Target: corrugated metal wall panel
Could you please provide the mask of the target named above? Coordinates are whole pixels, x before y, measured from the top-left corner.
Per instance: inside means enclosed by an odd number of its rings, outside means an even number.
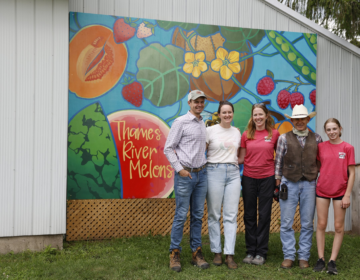
[[[330,105],[331,99],[329,97],[330,89],[330,85],[329,81],[330,77],[330,61],[331,43],[325,39],[321,36],[318,36],[317,41],[318,39],[317,66],[317,91],[316,102],[317,106],[316,109],[317,113],[316,120],[316,130],[322,137],[325,141],[327,137],[322,127],[325,121],[328,117],[328,109]]]
[[[351,76],[352,68],[352,56],[349,52],[342,50],[341,55],[340,81],[340,87],[338,95],[340,99],[339,101],[340,109],[339,116],[339,120],[343,128],[342,136],[341,138],[345,141],[351,143],[351,128],[353,120],[351,117],[352,112],[351,111],[351,101],[353,93],[352,92],[352,74]]]
[[[160,0],[154,0],[152,1],[145,1],[144,4],[144,16],[145,18],[154,19],[158,19],[159,17],[159,6],[158,8],[159,3],[157,2]]]
[[[254,0],[250,2],[253,2],[252,11],[252,22],[251,27],[254,29],[265,29],[265,7],[264,3],[258,0]]]
[[[51,164],[52,168],[51,197],[51,220],[50,225],[51,229],[50,234],[66,233],[66,190],[67,168],[67,140],[68,118],[68,51],[69,45],[68,40],[69,36],[68,15],[68,0],[54,1],[53,12],[53,38],[54,42],[53,55],[53,83],[52,113],[53,117],[52,122],[52,160]]]
[[[159,19],[168,20],[170,21],[172,19],[173,3],[172,1],[164,0],[158,0]],[[201,1],[205,1],[207,0],[203,0]],[[211,0],[210,0],[208,1],[213,1]]]
[[[352,97],[352,107],[351,111],[352,125],[351,144],[355,146],[355,159],[357,163],[360,163],[360,140],[359,142],[360,136],[360,108],[359,110],[360,102],[360,58],[353,56],[352,65],[352,90],[353,94]]]
[[[252,28],[252,10],[254,1],[243,0],[239,0],[240,5],[239,5],[238,24],[237,26],[245,28]]]
[[[50,212],[51,179],[51,163],[52,139],[52,96],[53,82],[53,40],[48,39],[53,37],[52,12],[53,12],[52,1],[42,0],[36,0],[35,3],[35,102],[33,110],[35,115],[34,122],[34,163],[33,208],[33,234],[50,234],[50,220],[51,210]]]
[[[129,1],[115,1],[114,3],[115,11],[115,15],[120,16],[124,16],[129,17],[130,5]],[[71,3],[72,0],[70,0]]]
[[[342,55],[341,48],[331,42],[330,53],[330,58],[329,73],[329,92],[323,93],[330,97],[331,97],[328,103],[327,111],[328,111],[327,115],[325,119],[330,117],[334,117],[339,119],[340,115],[340,87],[341,83],[340,79],[341,75],[340,76],[341,70],[341,53]]]
[[[99,13],[98,4],[98,0],[84,0],[84,13],[90,13],[97,14]]]
[[[213,25],[214,9],[214,0],[200,0],[200,8],[201,6],[200,13],[199,22],[206,24],[210,24]]]
[[[287,31],[294,32],[301,32],[301,25],[297,22],[293,20],[289,19],[289,30]]]
[[[172,0],[173,4],[172,19],[170,20],[174,21],[178,21],[187,22],[186,19],[186,0]]]
[[[69,3],[69,11],[78,12],[84,12],[84,0],[70,0]]]
[[[225,25],[230,26],[234,26],[238,27],[239,25],[239,16],[240,2],[237,0],[229,0],[222,2],[225,4],[226,2],[226,14],[223,14],[223,16],[226,16],[226,21]]]
[[[266,5],[264,5],[265,7],[265,29],[270,30],[276,30],[277,26],[277,16],[278,12],[270,7]]]
[[[0,3],[0,34],[6,39],[6,43],[0,44],[0,53],[4,54],[1,61],[0,66],[1,79],[0,86],[0,94],[1,98],[0,107],[0,132],[0,139],[1,143],[0,148],[1,161],[0,176],[1,180],[0,189],[0,236],[9,236],[13,235],[14,219],[15,163],[16,111],[16,70],[15,66],[16,58],[16,17],[15,0],[7,0]]]
[[[140,18],[144,17],[144,0],[131,0],[130,3],[130,17]]]
[[[276,23],[276,30],[287,31],[289,30],[289,18],[287,17],[283,14],[279,12],[277,12]]]
[[[227,9],[227,5],[224,4],[227,2],[223,1],[214,0],[214,9],[213,18],[212,20],[214,25],[226,25]]]
[[[35,27],[34,29],[35,16],[34,1],[25,0],[16,1],[16,39],[16,55],[16,120],[15,175],[15,184],[14,235],[26,235],[32,233],[33,213],[34,155],[34,99],[35,77]]]
[[[200,0],[187,0],[182,3],[185,4],[186,10],[186,22],[193,23],[199,23],[200,17]]]
[[[7,121],[1,123],[1,131],[6,131],[6,139],[1,139],[1,175],[2,180],[0,202],[0,237],[9,236],[60,234],[65,233],[66,223],[66,175],[67,127],[68,57],[68,0],[51,1],[43,0],[9,0],[0,2],[0,16],[1,34],[6,37],[8,44],[1,44],[0,51],[6,55],[1,64],[1,77],[5,79],[1,83],[1,117]],[[55,22],[53,15],[55,8],[57,13],[61,13],[61,19]],[[51,220],[63,225],[51,229]],[[59,45],[63,47],[60,51],[56,51]],[[62,33],[57,30],[58,25],[62,29]],[[58,64],[53,63],[57,57]],[[57,121],[62,118],[62,123]]]
[[[115,11],[114,5],[115,5],[114,1],[104,0],[98,0],[98,6],[99,14],[112,15],[114,14],[114,9]]]

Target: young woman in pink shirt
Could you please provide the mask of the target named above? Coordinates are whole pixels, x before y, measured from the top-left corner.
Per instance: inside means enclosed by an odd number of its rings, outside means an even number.
[[[328,267],[327,272],[331,274],[338,274],[335,262],[342,243],[344,232],[344,222],[346,210],[350,205],[350,195],[353,187],[355,176],[355,166],[354,147],[340,139],[342,128],[338,120],[334,118],[330,118],[324,123],[324,128],[329,140],[318,145],[318,153],[317,157],[320,167],[320,175],[317,182],[316,191],[317,227],[316,235],[318,252],[319,258],[314,268],[314,271],[321,271],[325,270],[325,259],[324,255],[325,239],[325,231],[327,224],[329,207],[331,197],[333,201],[334,215],[335,235],[330,259],[328,263]]]
[[[242,183],[242,191],[244,207],[245,241],[246,241],[247,255],[242,261],[246,263],[260,265],[264,264],[267,256],[271,215],[272,203],[275,184],[274,150],[276,150],[279,133],[274,127],[274,121],[270,115],[268,110],[263,103],[252,105],[252,114],[248,123],[247,130],[242,134],[241,141],[239,159],[239,164],[244,164]],[[259,198],[259,221],[257,224],[257,198]]]

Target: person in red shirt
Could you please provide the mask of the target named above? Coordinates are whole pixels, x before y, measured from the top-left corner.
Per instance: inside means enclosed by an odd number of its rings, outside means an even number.
[[[245,241],[246,241],[247,255],[242,261],[246,263],[260,265],[264,264],[267,256],[271,216],[272,202],[275,184],[274,150],[276,150],[279,133],[274,127],[274,121],[265,105],[262,103],[252,105],[252,114],[246,130],[241,137],[241,141],[239,157],[239,164],[244,164],[242,183],[242,191],[244,207]],[[259,197],[259,220],[257,224],[257,197]]]
[[[329,140],[318,145],[318,150],[317,159],[320,166],[320,175],[317,182],[316,189],[317,229],[316,234],[318,253],[319,258],[314,268],[314,271],[321,271],[325,270],[325,259],[324,255],[325,239],[325,231],[327,224],[329,207],[331,197],[333,201],[335,233],[330,261],[328,263],[328,267],[327,272],[331,274],[338,274],[335,262],[342,243],[344,232],[344,222],[346,210],[350,205],[350,195],[353,187],[355,176],[355,166],[354,147],[348,143],[344,142],[341,138],[341,134],[342,128],[338,120],[334,118],[330,118],[324,123],[324,128]]]

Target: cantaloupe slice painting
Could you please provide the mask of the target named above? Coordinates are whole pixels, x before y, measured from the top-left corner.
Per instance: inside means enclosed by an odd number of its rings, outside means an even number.
[[[115,44],[112,30],[104,26],[98,25],[91,25],[83,28],[74,36],[70,42],[69,49],[69,90],[78,96],[84,98],[94,98],[103,95],[115,86],[121,77],[125,70],[127,62],[128,54],[125,44]]]

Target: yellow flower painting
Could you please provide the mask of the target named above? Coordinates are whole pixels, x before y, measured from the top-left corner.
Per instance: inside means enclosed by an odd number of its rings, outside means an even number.
[[[233,73],[237,74],[241,71],[241,67],[239,61],[240,54],[236,51],[231,51],[229,54],[226,49],[219,47],[216,53],[216,59],[214,59],[211,63],[211,68],[213,71],[220,72],[221,79],[228,80],[232,77]]]
[[[191,52],[187,52],[185,55],[185,62],[186,62],[183,67],[184,72],[190,74],[191,74],[196,78],[198,78],[201,74],[201,73],[206,71],[209,69],[205,61],[204,63],[205,57],[205,53],[203,52],[199,52],[195,53]]]

